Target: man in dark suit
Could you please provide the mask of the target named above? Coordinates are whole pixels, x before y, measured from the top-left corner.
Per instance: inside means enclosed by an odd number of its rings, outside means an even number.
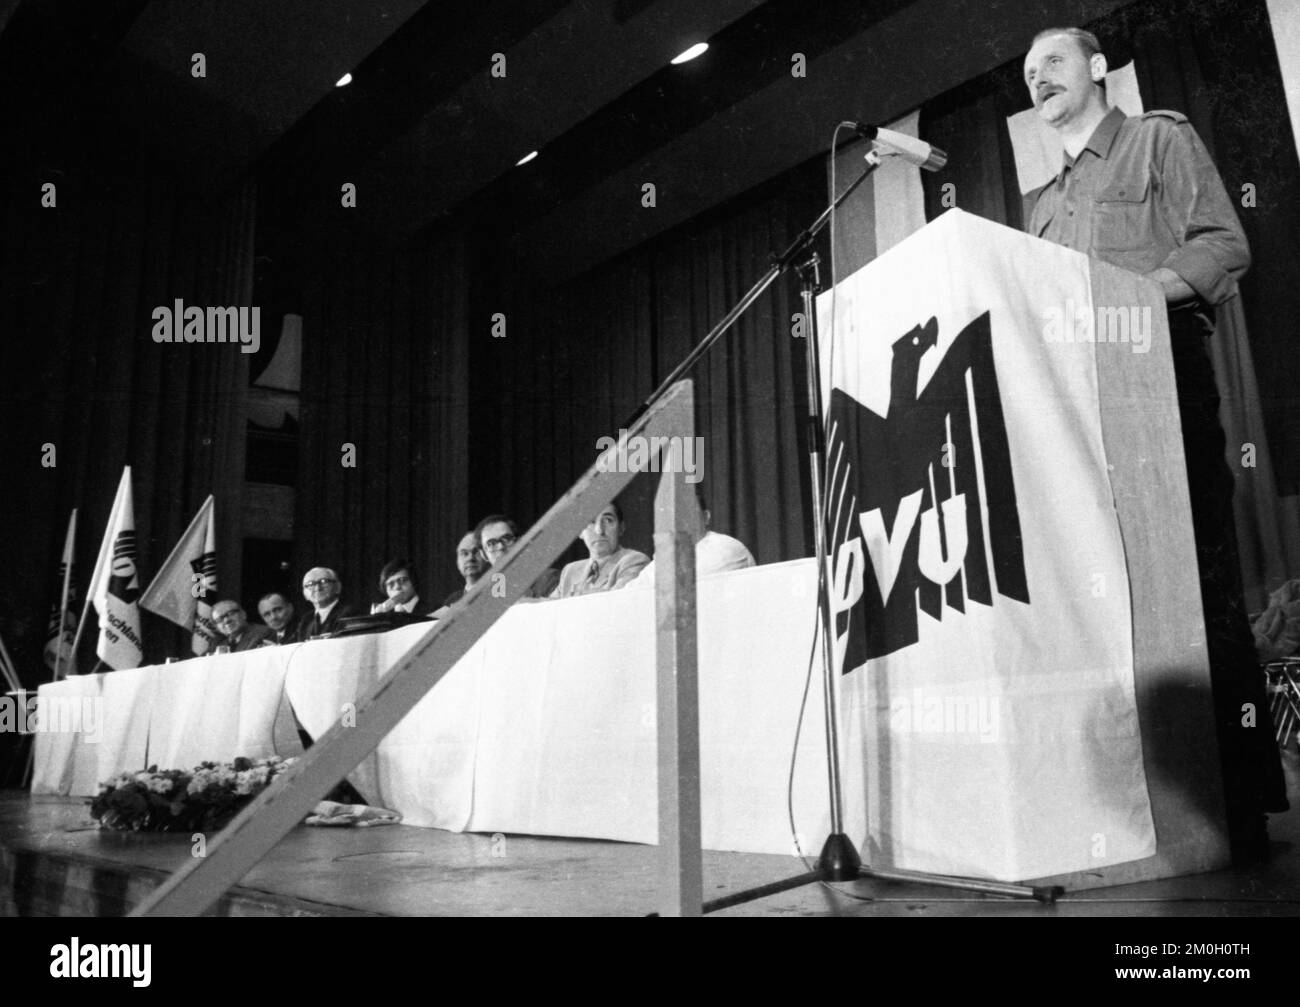
[[[478,524],[476,531],[483,556],[489,566],[495,566],[502,561],[519,537],[518,525],[508,516],[497,514],[485,518]],[[524,598],[547,598],[559,582],[560,572],[551,566],[545,570],[523,594]],[[481,576],[492,576],[485,571]]]
[[[304,615],[298,630],[298,641],[304,641],[335,631],[340,620],[356,614],[352,607],[340,601],[341,583],[335,571],[329,568],[317,567],[308,571],[303,580],[303,596],[312,607],[312,611]]]
[[[212,614],[214,623],[225,638],[225,643],[232,652],[243,652],[262,645],[270,634],[270,630],[264,626],[250,624],[246,614],[239,602],[232,600],[221,600],[213,607]]]
[[[293,604],[285,595],[278,592],[271,592],[260,599],[258,603],[258,613],[270,631],[266,642],[278,645],[296,642],[298,625]]]
[[[477,530],[471,530],[464,535],[458,544],[456,556],[457,569],[464,579],[464,585],[453,592],[441,603],[444,609],[460,601],[467,591],[476,584],[487,568],[487,562],[481,550]]]

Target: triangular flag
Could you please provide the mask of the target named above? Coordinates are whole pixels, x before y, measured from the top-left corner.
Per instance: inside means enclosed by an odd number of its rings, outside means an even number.
[[[89,595],[98,615],[100,630],[95,654],[106,664],[116,670],[139,667],[143,659],[138,599],[140,594],[137,567],[137,550],[129,465],[124,470],[90,584]]]
[[[43,655],[45,663],[51,670],[56,680],[76,673],[72,651],[77,625],[77,618],[75,610],[75,590],[72,586],[73,561],[77,514],[75,507],[71,513],[59,572],[60,594],[52,606]]]
[[[215,545],[214,499],[210,494],[139,601],[142,607],[192,631],[192,651],[196,656],[210,653],[221,639],[212,618],[211,611],[217,592]]]

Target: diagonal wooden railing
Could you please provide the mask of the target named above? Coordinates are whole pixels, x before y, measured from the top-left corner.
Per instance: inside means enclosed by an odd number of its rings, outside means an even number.
[[[447,617],[439,621],[357,702],[354,726],[336,722],[291,768],[280,776],[211,841],[204,857],[198,857],[170,877],[131,913],[136,916],[188,916],[204,913],[310,812],[323,796],[355,768],[577,537],[583,527],[626,487],[638,473],[619,468],[631,438],[684,438],[694,436],[693,390],[690,381],[680,381],[640,417],[517,543],[501,565],[477,583]],[[672,916],[699,915],[702,909],[700,838],[698,705],[696,685],[697,636],[695,622],[694,501],[682,471],[663,473],[656,497],[656,651],[658,714],[658,771],[660,858],[659,913]]]

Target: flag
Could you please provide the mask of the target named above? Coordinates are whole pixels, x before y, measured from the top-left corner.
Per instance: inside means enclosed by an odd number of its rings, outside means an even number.
[[[142,607],[192,631],[192,651],[196,656],[210,653],[221,639],[212,618],[211,610],[216,598],[217,585],[216,578],[214,499],[210,494],[140,600]]]
[[[75,608],[75,590],[72,586],[72,572],[77,513],[75,507],[71,514],[58,575],[60,594],[52,606],[43,655],[45,663],[52,671],[55,679],[76,673],[72,650],[77,624]]]
[[[143,660],[138,599],[140,594],[137,566],[137,551],[129,465],[123,473],[90,584],[90,599],[97,612],[100,628],[95,654],[114,670],[138,667]]]

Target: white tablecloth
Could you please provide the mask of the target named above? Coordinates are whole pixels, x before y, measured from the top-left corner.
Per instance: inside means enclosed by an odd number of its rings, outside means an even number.
[[[653,591],[622,591],[562,601],[518,604],[503,617],[349,777],[371,803],[399,810],[408,824],[463,830],[655,842],[657,837]],[[1131,810],[1107,781],[1142,770],[1088,736],[1064,733],[1052,741],[1061,765],[1086,766],[1088,785],[1075,788],[1014,758],[1025,737],[1043,726],[1022,722],[1004,705],[998,739],[927,732],[917,758],[915,724],[890,741],[891,702],[886,695],[864,704],[845,692],[852,729],[846,731],[846,832],[877,852],[876,865],[945,862],[965,874],[1020,878],[1074,870],[1099,858],[1082,836],[1123,835]],[[297,746],[286,696],[306,730],[318,737],[426,631],[418,624],[385,634],[342,638],[73,679],[40,688],[40,696],[102,696],[105,725],[97,745],[72,735],[37,734],[35,793],[92,794],[97,780],[148,764],[185,769],[200,761],[293,754]],[[814,563],[804,560],[717,575],[699,582],[701,781],[704,846],[714,849],[779,853],[793,852],[786,802],[787,778],[815,624]],[[794,790],[795,822],[806,851],[813,854],[829,829],[820,680],[814,678],[804,720]],[[864,752],[873,759],[871,801],[889,810],[885,831],[868,839]],[[1077,706],[1076,682],[1063,682],[1059,701]],[[1037,807],[1070,812],[1040,816],[1028,830],[1025,811]],[[974,753],[985,777],[973,782],[963,768]],[[938,829],[947,837],[940,856],[929,841]],[[862,721],[874,716],[876,725],[864,747]],[[906,763],[893,757],[905,747],[914,754]]]
[[[592,837],[651,843],[657,840],[653,591],[623,591],[555,602],[521,603],[513,607],[397,727],[351,778],[369,801],[402,811],[407,823],[456,830]],[[814,627],[814,564],[796,561],[702,579],[699,583],[701,748],[703,841],[709,848],[788,853],[792,848],[785,798],[795,723]],[[423,634],[415,625],[388,634],[307,644],[291,659],[284,687],[306,730],[317,737]],[[828,828],[820,690],[814,682],[798,767],[796,802],[801,832],[817,838]]]
[[[192,767],[205,760],[226,761],[242,756],[256,759],[279,755],[286,758],[302,751],[284,689],[285,672],[296,648],[265,648],[239,654],[218,655],[164,665],[75,677],[39,687],[41,711],[56,710],[63,704],[94,704],[96,730],[74,733],[44,730],[36,732],[32,793],[93,796],[99,784],[124,771],[137,771],[153,764],[163,769]]]

